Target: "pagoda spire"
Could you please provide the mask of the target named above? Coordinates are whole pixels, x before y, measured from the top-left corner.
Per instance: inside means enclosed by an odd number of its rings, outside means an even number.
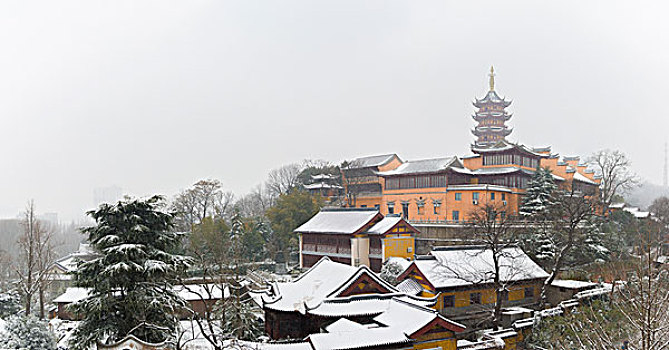
[[[478,108],[472,118],[479,123],[471,132],[478,138],[474,144],[477,147],[487,147],[492,146],[505,139],[513,130],[506,126],[505,122],[509,120],[512,115],[504,109],[512,103],[497,95],[495,91],[495,74],[494,67],[491,65],[489,76],[489,90],[483,99],[475,99],[474,106]]]
[[[494,87],[495,83],[494,78],[495,74],[494,73],[494,68],[491,64],[489,78],[489,89],[490,91],[494,91]]]

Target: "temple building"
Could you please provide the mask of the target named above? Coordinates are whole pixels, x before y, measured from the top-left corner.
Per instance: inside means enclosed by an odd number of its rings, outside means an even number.
[[[512,131],[504,123],[512,117],[505,109],[511,102],[499,97],[495,91],[494,72],[491,67],[489,90],[483,99],[476,99],[474,106],[478,108],[473,118],[479,123],[473,131],[477,138],[470,148],[471,154],[463,156],[450,156],[428,159],[404,161],[394,154],[357,158],[342,169],[344,185],[347,198],[346,206],[358,208],[371,207],[377,208],[382,215],[399,214],[406,220],[412,223],[428,224],[433,223],[460,224],[469,219],[473,212],[489,206],[495,206],[502,216],[517,214],[529,182],[538,167],[547,167],[552,171],[555,182],[560,186],[586,192],[596,191],[600,180],[592,170],[577,157],[562,157],[552,152],[551,147],[530,147],[505,140]]]
[[[415,251],[415,237],[419,232],[399,215],[383,215],[377,210],[373,208],[335,208],[322,210],[304,224],[293,231],[299,235],[300,267],[311,267],[324,256],[334,261],[353,266],[369,266],[374,272],[379,272],[385,260],[392,257],[412,259]]]
[[[478,109],[472,118],[479,124],[471,132],[478,138],[475,142],[476,147],[484,147],[493,145],[503,140],[513,131],[504,124],[513,116],[505,110],[512,102],[499,97],[494,88],[495,83],[494,78],[494,69],[491,65],[490,71],[489,90],[483,99],[478,99],[473,103]]]

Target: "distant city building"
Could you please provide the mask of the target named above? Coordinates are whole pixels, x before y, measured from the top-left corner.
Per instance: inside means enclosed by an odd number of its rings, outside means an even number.
[[[58,214],[54,212],[49,212],[47,213],[43,213],[38,215],[38,220],[49,223],[50,224],[54,226],[58,225],[59,221],[58,220]]]
[[[113,203],[123,198],[123,192],[121,188],[117,186],[109,186],[105,187],[95,188],[93,191],[93,205],[97,206],[103,203]]]

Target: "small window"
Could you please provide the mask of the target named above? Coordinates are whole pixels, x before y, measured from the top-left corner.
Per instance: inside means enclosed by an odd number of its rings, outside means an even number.
[[[495,200],[495,192],[491,192],[490,194],[490,198],[491,200]]]
[[[368,205],[362,205],[359,207],[364,208],[368,207],[366,206]]]
[[[526,287],[528,288],[524,288],[524,298],[533,298],[534,296],[534,288],[532,287]]]
[[[452,214],[452,220],[456,222],[460,221],[459,220],[459,211],[453,211]]]
[[[473,192],[472,194],[472,198],[474,201],[478,201],[479,197],[479,193],[477,192]]]
[[[387,203],[388,213],[390,214],[394,214],[394,203]]]
[[[380,209],[380,205],[379,204],[375,204],[374,207],[375,209],[379,210]]]
[[[455,296],[453,295],[447,295],[443,296],[443,307],[445,308],[454,307],[455,305],[454,300],[455,302]]]
[[[480,305],[481,303],[481,293],[479,292],[475,293],[471,293],[470,296],[470,305]]]
[[[506,195],[505,193],[501,193],[501,200],[504,201],[506,200]]]
[[[455,200],[457,201],[461,201],[462,199],[462,193],[455,193]]]

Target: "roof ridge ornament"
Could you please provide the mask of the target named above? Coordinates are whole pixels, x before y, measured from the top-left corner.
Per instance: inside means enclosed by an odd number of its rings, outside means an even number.
[[[494,91],[494,83],[495,85],[494,76],[495,76],[494,72],[494,68],[491,64],[489,78],[489,89],[490,91]]]

